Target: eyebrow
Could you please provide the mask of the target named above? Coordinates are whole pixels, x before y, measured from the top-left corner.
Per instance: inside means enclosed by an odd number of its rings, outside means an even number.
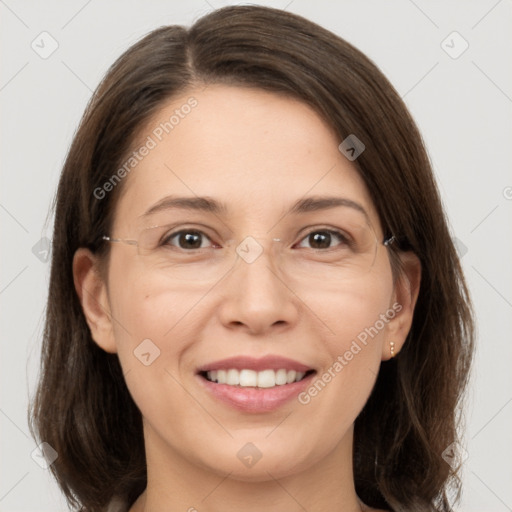
[[[218,215],[226,214],[229,210],[226,204],[209,197],[185,197],[167,196],[159,201],[148,209],[141,217],[146,217],[158,212],[171,209],[180,209],[210,213]],[[313,196],[307,198],[299,199],[292,205],[287,214],[301,214],[340,207],[348,207],[356,210],[360,212],[369,220],[369,215],[365,209],[360,203],[346,198],[333,196]]]

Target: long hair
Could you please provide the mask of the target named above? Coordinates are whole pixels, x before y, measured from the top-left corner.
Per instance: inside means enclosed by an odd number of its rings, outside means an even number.
[[[354,133],[367,147],[353,164],[364,181],[377,210],[384,233],[394,234],[398,241],[389,248],[393,263],[401,250],[413,251],[422,263],[422,280],[412,325],[404,347],[394,359],[383,363],[373,391],[355,423],[354,448],[354,477],[358,496],[370,506],[404,511],[451,511],[451,495],[460,496],[460,478],[442,456],[444,450],[457,440],[464,393],[473,353],[474,331],[470,301],[457,253],[453,244],[428,157],[419,131],[397,92],[380,71],[365,55],[336,35],[299,16],[276,9],[254,6],[237,6],[220,9],[197,20],[190,28],[169,25],[155,30],[131,47],[113,64],[91,98],[68,153],[56,195],[51,272],[42,350],[41,376],[29,413],[33,437],[50,444],[60,455],[50,468],[70,505],[89,512],[101,511],[115,495],[132,503],[145,488],[147,477],[141,414],[128,391],[117,356],[103,351],[93,342],[73,283],[72,258],[78,247],[89,247],[104,260],[108,259],[108,246],[98,241],[98,234],[109,233],[122,183],[100,200],[95,190],[110,179],[129,153],[141,129],[168,100],[196,85],[216,83],[253,87],[294,97],[311,106],[336,131],[340,141]]]

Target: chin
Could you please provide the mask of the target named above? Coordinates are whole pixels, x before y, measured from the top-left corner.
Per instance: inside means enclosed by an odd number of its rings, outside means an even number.
[[[205,461],[210,470],[224,477],[229,474],[229,478],[235,480],[243,482],[261,482],[284,478],[302,472],[315,465],[325,455],[319,448],[306,451],[304,447],[279,445],[264,443],[264,437],[259,445],[257,440],[253,442],[243,442],[240,448],[233,450],[231,448],[222,454],[218,454],[213,460]],[[225,454],[234,452],[234,456],[225,456]]]

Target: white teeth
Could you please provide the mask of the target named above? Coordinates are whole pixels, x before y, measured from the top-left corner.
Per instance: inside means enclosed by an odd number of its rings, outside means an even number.
[[[276,374],[275,381],[276,385],[282,385],[287,384],[287,372],[285,369],[281,369],[276,372]]]
[[[258,372],[257,377],[257,383],[258,387],[263,388],[268,388],[276,386],[276,372],[270,369]]]
[[[206,372],[207,379],[213,382],[235,386],[269,388],[300,381],[305,376],[305,372],[298,372],[294,370],[289,370],[283,369],[275,370],[269,369],[258,372],[253,370],[245,369],[240,370],[234,369],[216,370]]]
[[[296,378],[297,372],[294,370],[288,370],[287,375],[287,381],[288,383],[293,382],[297,379]]]
[[[246,387],[251,386],[257,386],[258,378],[258,373],[252,370],[241,370],[240,373],[239,378],[239,382],[240,386]],[[235,371],[237,370],[232,370]]]
[[[240,373],[238,370],[234,369],[230,369],[227,371],[226,384],[231,385],[239,385],[240,383]]]

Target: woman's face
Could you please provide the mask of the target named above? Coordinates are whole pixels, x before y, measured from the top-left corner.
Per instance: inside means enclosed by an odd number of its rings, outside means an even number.
[[[111,330],[91,327],[95,341],[107,351],[118,353],[129,391],[143,416],[147,456],[161,462],[182,461],[241,480],[268,480],[268,472],[277,478],[305,470],[351,443],[352,425],[370,395],[382,359],[389,357],[389,341],[401,344],[399,296],[393,282],[389,258],[375,208],[360,176],[338,147],[341,142],[314,111],[299,101],[255,89],[212,85],[176,97],[155,115],[135,146],[137,163],[131,162],[117,207],[111,238],[139,240],[139,246],[112,242],[104,304]],[[343,199],[335,204],[314,203],[317,198]],[[187,197],[189,203],[170,200]]]

